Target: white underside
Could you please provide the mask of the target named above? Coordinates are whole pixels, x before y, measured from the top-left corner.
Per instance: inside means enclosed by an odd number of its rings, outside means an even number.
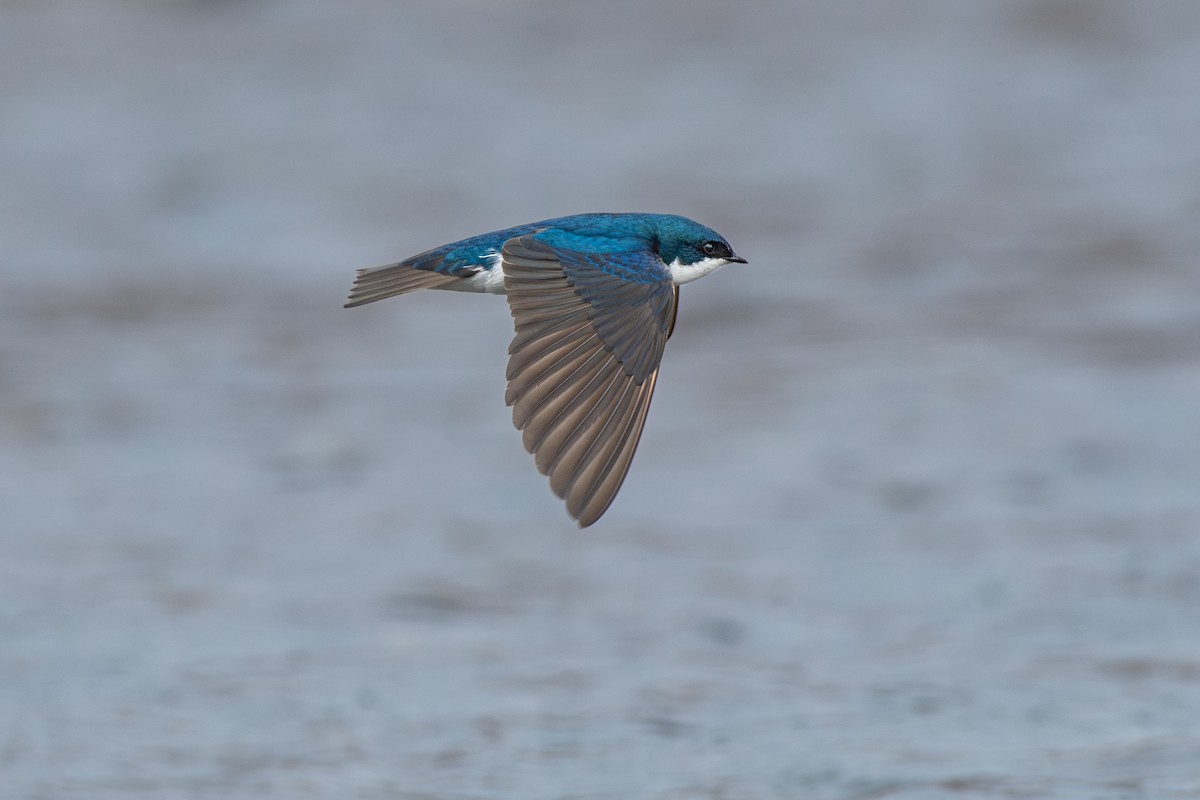
[[[501,255],[496,252],[486,256],[490,261],[489,266],[470,276],[441,288],[454,291],[462,291],[480,293],[489,293],[504,294],[504,276],[501,264]]]
[[[688,283],[713,272],[730,262],[723,258],[707,258],[691,264],[683,264],[677,259],[666,266],[673,282],[677,285]]]
[[[490,265],[473,275],[440,288],[447,290],[480,293],[505,294],[504,278],[500,253],[493,253],[488,256]],[[691,264],[682,264],[678,259],[665,266],[674,284],[679,285],[691,282],[715,271],[730,262],[722,258],[707,258]]]

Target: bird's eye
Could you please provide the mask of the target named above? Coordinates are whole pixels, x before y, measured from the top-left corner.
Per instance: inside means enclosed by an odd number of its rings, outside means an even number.
[[[730,251],[728,247],[721,242],[713,241],[708,241],[703,244],[702,249],[705,255],[712,257],[726,257],[730,255]]]

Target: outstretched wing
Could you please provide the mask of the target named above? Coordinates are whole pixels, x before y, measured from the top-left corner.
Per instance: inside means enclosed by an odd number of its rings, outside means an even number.
[[[665,343],[673,328],[678,291],[655,256],[637,250],[593,255],[554,247],[529,234],[508,240],[502,250],[505,289],[517,332],[509,348],[506,401],[513,409],[514,425],[523,432],[523,443],[557,495],[565,500],[569,514],[585,527],[595,522],[611,504],[627,473],[643,429]]]

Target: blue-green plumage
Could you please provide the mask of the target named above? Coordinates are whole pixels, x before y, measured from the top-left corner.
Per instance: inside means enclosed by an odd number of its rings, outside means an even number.
[[[638,270],[647,267],[636,256],[649,250],[665,265],[679,259],[691,263],[705,257],[694,246],[696,242],[713,241],[729,244],[716,232],[687,218],[675,215],[632,213],[592,213],[550,219],[478,235],[423,252],[400,263],[411,267],[465,278],[491,267],[504,243],[516,237],[530,234],[552,246],[579,252],[612,255],[597,268],[622,270],[629,279],[640,280]]]
[[[507,294],[516,332],[509,348],[507,403],[513,407],[514,421],[535,461],[581,527],[594,523],[611,504],[627,473],[645,421],[665,343],[673,331],[680,286],[729,263],[745,263],[716,231],[676,214],[599,213],[554,218],[479,235],[431,249],[397,263],[359,271],[346,306],[352,307],[423,288]]]

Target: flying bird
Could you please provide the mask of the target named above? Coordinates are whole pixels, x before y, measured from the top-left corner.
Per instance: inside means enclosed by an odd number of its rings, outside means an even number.
[[[537,466],[580,527],[593,525],[610,506],[627,474],[645,422],[666,341],[673,332],[678,306],[679,286],[709,274],[727,263],[746,263],[717,232],[682,216],[638,213],[590,213],[556,218],[482,234],[434,248],[396,263],[359,270],[345,307],[356,307],[423,288],[506,294],[516,333],[508,349],[506,403],[513,408],[513,420]]]

